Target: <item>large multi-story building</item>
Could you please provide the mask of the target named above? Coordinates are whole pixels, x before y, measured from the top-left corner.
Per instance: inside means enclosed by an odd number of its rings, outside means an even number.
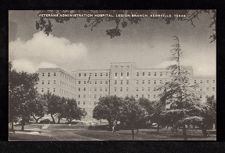
[[[99,98],[104,96],[111,95],[116,95],[120,97],[132,96],[137,99],[142,97],[146,98],[150,100],[158,100],[160,92],[157,87],[161,85],[170,79],[170,74],[169,70],[161,68],[137,68],[135,63],[129,62],[121,62],[117,63],[111,63],[110,68],[108,69],[100,69],[78,70],[72,72],[72,76],[60,69],[39,69],[40,82],[39,91],[51,89],[52,90],[58,91],[60,96],[64,96],[69,95],[77,101],[78,106],[86,110],[88,119],[92,118],[93,109],[97,105]],[[215,77],[194,77],[192,67],[186,67],[190,75],[191,81],[193,83],[199,84],[198,92],[200,97],[204,102],[206,96],[216,95],[216,88]],[[48,84],[44,86],[41,81],[47,82],[52,79],[54,84],[54,79],[57,80],[53,73],[57,70],[58,74],[63,74],[58,76],[58,82],[61,84],[58,86],[51,86]],[[51,77],[45,76],[42,80],[42,73],[46,73],[47,76],[49,72],[54,75]],[[65,78],[66,75],[70,80],[66,81]],[[66,83],[68,85],[63,85]]]

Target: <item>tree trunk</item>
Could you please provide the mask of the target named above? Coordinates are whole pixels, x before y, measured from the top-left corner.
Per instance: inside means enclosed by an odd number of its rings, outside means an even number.
[[[184,124],[183,129],[183,134],[184,140],[187,140],[187,135],[186,126]]]
[[[21,125],[21,130],[24,131],[25,122],[22,118]]]
[[[159,133],[159,128],[160,130],[159,125],[159,123],[157,126],[157,133]]]
[[[139,129],[137,127],[136,132],[137,135],[139,133]]]
[[[57,123],[60,124],[61,116],[60,118],[59,116],[58,121]]]
[[[112,130],[112,128],[113,124],[111,120],[108,120],[109,125],[109,129]]]
[[[51,114],[51,119],[52,117],[53,124],[55,124],[55,120],[53,114]]]
[[[11,125],[11,130],[14,131],[14,122],[12,120]]]
[[[207,131],[205,125],[203,125],[202,128],[202,133],[204,137],[207,137]]]
[[[131,130],[132,134],[132,140],[134,140],[134,129]]]

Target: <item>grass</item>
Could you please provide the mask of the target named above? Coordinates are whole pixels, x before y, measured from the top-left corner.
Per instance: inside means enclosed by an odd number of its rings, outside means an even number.
[[[19,130],[16,131],[16,133],[10,132],[9,135],[9,140],[27,140],[44,141],[65,140],[77,141],[100,140],[132,140],[131,131],[132,130],[121,130],[117,131],[114,133],[110,131],[104,130],[90,130],[86,128],[88,127],[79,127],[60,124],[51,125],[46,129],[44,129],[40,128],[44,125],[36,124],[32,124],[34,125],[26,125],[25,128],[26,131],[23,132]],[[159,133],[158,134],[156,129],[140,129],[138,133],[136,135],[136,129],[135,132],[135,140],[179,140],[183,140],[182,130],[180,130],[175,134],[171,132],[171,130],[164,128],[166,129],[160,129]],[[187,130],[188,138],[188,140],[216,140],[216,135],[211,133],[209,137],[203,137],[202,135],[202,131],[200,130]],[[18,128],[17,126],[16,129]]]

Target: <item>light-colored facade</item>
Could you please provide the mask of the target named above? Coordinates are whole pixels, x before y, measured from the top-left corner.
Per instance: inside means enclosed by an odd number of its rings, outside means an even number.
[[[75,78],[71,75],[63,70],[59,68],[40,68],[37,72],[39,75],[39,81],[37,85],[38,92],[42,94],[49,92],[50,92],[61,97],[70,98],[75,98],[76,94],[75,82]]]
[[[72,76],[68,75],[71,79],[71,81],[64,81],[65,78],[59,75],[58,82],[65,82],[70,85],[65,88],[61,88],[64,86],[54,86],[50,87],[47,85],[45,86],[40,83],[43,79],[46,83],[50,78],[54,79],[58,78],[53,76],[49,77],[46,76],[42,79],[38,82],[42,85],[39,86],[41,92],[42,88],[55,88],[57,91],[64,90],[70,93],[70,96],[77,100],[78,106],[86,110],[87,114],[87,118],[92,118],[93,109],[97,104],[99,98],[104,96],[111,95],[116,95],[120,97],[132,96],[137,99],[142,97],[146,98],[150,100],[158,100],[158,96],[160,92],[157,87],[161,85],[170,79],[170,73],[167,69],[159,68],[137,68],[135,63],[129,62],[120,62],[116,63],[111,63],[110,68],[108,69],[77,70],[72,72]],[[216,95],[216,84],[215,77],[194,77],[192,67],[186,67],[189,72],[192,83],[196,83],[200,86],[197,89],[200,97],[204,102],[206,96]],[[54,73],[53,69],[42,69],[39,72],[39,76],[43,75],[40,73]],[[61,75],[62,71],[64,75],[68,73],[63,72],[60,68],[57,72]],[[64,96],[61,92],[59,96]]]

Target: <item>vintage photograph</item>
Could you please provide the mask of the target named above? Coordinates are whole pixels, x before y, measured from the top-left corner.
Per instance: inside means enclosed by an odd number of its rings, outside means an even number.
[[[8,141],[119,141],[125,140],[176,141],[216,141],[216,10],[43,10],[12,10],[7,12],[9,17],[9,71],[9,87],[8,95],[9,102]]]

